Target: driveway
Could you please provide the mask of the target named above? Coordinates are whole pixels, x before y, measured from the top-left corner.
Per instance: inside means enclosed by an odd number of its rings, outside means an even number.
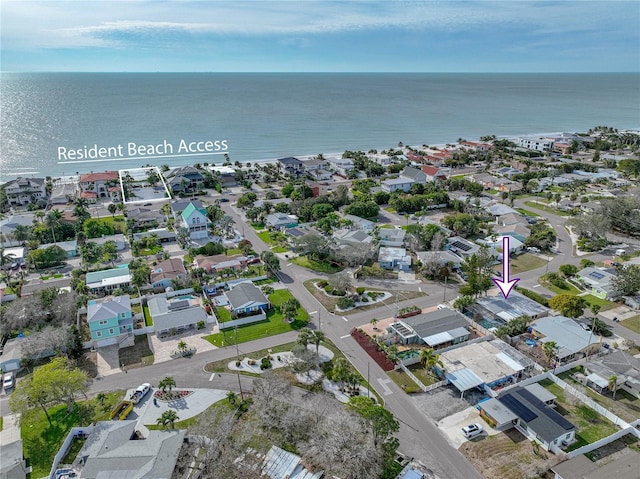
[[[205,329],[197,330],[187,331],[177,335],[161,340],[154,334],[148,334],[150,348],[154,355],[154,364],[167,361],[172,360],[171,353],[177,350],[179,341],[184,341],[190,348],[195,347],[198,354],[215,349],[217,348],[203,338],[213,333],[213,325],[209,324]]]
[[[457,450],[463,443],[468,441],[462,433],[461,429],[465,426],[470,424],[477,423],[481,425],[486,432],[471,440],[478,440],[489,435],[494,435],[500,433],[487,424],[479,415],[478,410],[472,406],[469,408],[440,420],[437,425],[448,441]]]
[[[96,360],[98,375],[98,377],[102,377],[121,372],[119,360],[119,347],[117,344],[96,349]]]

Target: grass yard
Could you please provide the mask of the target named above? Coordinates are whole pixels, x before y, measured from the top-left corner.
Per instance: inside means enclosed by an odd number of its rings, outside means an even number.
[[[640,315],[637,315],[620,322],[620,324],[627,328],[640,334]]]
[[[525,204],[530,207],[555,215],[562,216],[569,216],[569,213],[543,204],[532,201],[526,201]]]
[[[241,250],[238,248],[231,248],[227,250],[226,251],[226,255],[229,256],[240,254],[243,254],[242,250]]]
[[[334,266],[324,261],[320,261],[310,258],[306,256],[300,256],[291,259],[290,262],[314,271],[320,272],[328,274],[333,274],[339,272],[343,270],[343,268]]]
[[[542,216],[540,214],[523,208],[515,208],[515,210],[522,214],[526,216],[538,217]]]
[[[287,290],[277,290],[268,298],[273,306],[268,312],[266,320],[260,322],[237,327],[237,342],[238,344],[303,328],[309,323],[309,315],[304,309],[299,308],[292,323],[285,322],[282,314],[277,307],[294,296]],[[215,346],[220,347],[235,344],[236,333],[235,329],[213,334],[204,338]]]
[[[134,337],[134,346],[118,349],[120,364],[124,364],[127,369],[142,367],[153,364],[154,360],[154,356],[153,353],[149,347],[147,335],[145,334]]]
[[[420,363],[416,363],[416,364],[408,366],[408,368],[426,387],[439,381],[435,376]]]
[[[539,283],[543,286],[556,294],[560,294],[577,295],[581,293],[578,289],[569,282],[565,281],[569,289],[563,289],[556,286],[545,280],[539,277]]]
[[[142,248],[136,251],[136,255],[135,253],[134,256],[149,256],[154,255],[163,251],[163,249],[161,245],[156,245],[151,248]]]
[[[268,231],[262,231],[264,232],[257,233],[257,236],[265,243],[269,245],[273,245],[274,243],[275,242],[271,239],[270,232]]]
[[[271,248],[272,252],[277,253],[284,253],[289,251],[290,250],[281,246],[275,246]]]
[[[582,296],[590,305],[598,304],[601,308],[600,311],[606,311],[615,307],[618,306],[617,303],[602,299],[590,294]]]
[[[397,385],[402,388],[404,384],[404,391],[409,394],[418,393],[422,391],[418,385],[401,369],[397,370],[388,371],[387,374],[393,381]]]
[[[123,215],[116,215],[115,217],[111,217],[105,216],[106,217],[94,218],[105,224],[107,224],[113,227],[116,233],[121,233],[126,234],[126,223],[125,219]]]
[[[231,320],[231,314],[229,310],[224,307],[216,307],[215,310],[215,315],[219,322],[226,322]]]
[[[31,477],[41,477],[48,476],[54,458],[66,436],[72,427],[89,425],[91,422],[109,420],[110,411],[123,396],[124,391],[116,391],[107,394],[102,406],[96,398],[76,403],[74,410],[68,414],[66,405],[60,405],[47,409],[51,420],[50,426],[43,411],[39,408],[31,410],[22,416],[21,431],[25,457],[29,460],[33,470]]]
[[[174,424],[174,429],[186,429],[199,422],[201,417],[216,411],[226,412],[227,411],[235,411],[240,403],[240,396],[238,396],[236,405],[230,403],[227,399],[223,399],[213,404],[201,413],[188,419],[176,421]],[[148,424],[144,426],[151,430],[164,430],[165,428],[157,424]]]
[[[539,268],[546,264],[545,260],[534,255],[529,253],[527,253],[517,256],[510,257],[510,272],[512,275]],[[501,271],[501,266],[497,265],[494,269],[497,271]]]
[[[144,307],[143,305],[143,310],[145,322],[145,326],[152,326],[153,324],[153,322],[149,312],[149,309],[147,305],[145,305]]]

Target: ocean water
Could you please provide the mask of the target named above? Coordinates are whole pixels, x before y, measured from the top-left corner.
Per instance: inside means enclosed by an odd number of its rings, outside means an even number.
[[[18,176],[51,176],[164,164],[176,165],[225,161],[221,155],[207,155],[59,164],[59,148],[112,147],[123,145],[123,157],[127,157],[127,143],[142,145],[172,144],[176,150],[180,142],[227,140],[229,159],[243,163],[289,156],[300,156],[360,149],[382,149],[397,146],[398,142],[414,145],[454,142],[459,138],[473,139],[490,133],[500,136],[566,131],[584,131],[599,124],[624,129],[640,128],[640,74],[218,74],[42,73],[38,74],[2,73],[0,77],[0,180],[5,181]]]

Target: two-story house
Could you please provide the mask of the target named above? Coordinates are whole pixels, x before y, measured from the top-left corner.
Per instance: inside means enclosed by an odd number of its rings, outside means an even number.
[[[412,167],[407,166],[401,171],[401,176],[412,179],[416,183],[420,183],[424,184],[427,180],[426,174],[420,169]]]
[[[4,187],[8,203],[15,206],[22,206],[33,203],[37,203],[39,200],[46,201],[48,197],[46,186],[46,182],[44,178],[25,178],[19,177],[14,180],[7,182]]]
[[[285,158],[281,158],[277,160],[278,164],[284,169],[285,173],[290,174],[296,177],[300,175],[304,172],[304,163],[298,159],[294,157],[287,157]]]
[[[192,240],[208,238],[209,234],[208,230],[211,223],[206,214],[206,208],[198,207],[191,201],[180,214],[180,220],[181,226],[189,229],[190,233],[190,237]]]
[[[128,266],[123,266],[106,270],[98,271],[88,272],[85,279],[86,285],[92,294],[105,294],[120,288],[127,288],[131,286],[131,275]]]
[[[116,296],[110,299],[101,301],[97,300],[89,300],[87,307],[87,322],[90,330],[91,338],[97,347],[101,347],[115,344],[119,344],[122,347],[131,345],[126,339],[133,338],[133,318],[129,294],[121,296]]]
[[[431,182],[439,180],[443,181],[447,179],[446,175],[441,171],[438,167],[430,165],[423,165],[421,169],[424,174],[425,174],[427,182]]]
[[[169,187],[173,193],[177,193],[197,189],[202,187],[204,183],[204,177],[200,171],[196,168],[191,166],[185,166],[174,169],[171,173],[167,182]]]
[[[98,198],[117,198],[120,190],[119,183],[119,175],[117,171],[107,171],[103,172],[84,174],[80,176],[79,182],[80,192],[80,196],[85,199],[94,201]]]
[[[172,280],[179,280],[186,279],[187,273],[182,259],[178,258],[171,258],[167,260],[159,262],[152,270],[150,277],[151,285],[155,288],[166,288],[172,285]]]

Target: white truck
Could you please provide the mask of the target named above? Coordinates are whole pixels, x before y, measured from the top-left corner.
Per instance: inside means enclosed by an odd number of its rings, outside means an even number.
[[[141,385],[130,395],[129,400],[135,404],[139,403],[144,397],[151,389],[151,384],[147,383],[145,383]]]

